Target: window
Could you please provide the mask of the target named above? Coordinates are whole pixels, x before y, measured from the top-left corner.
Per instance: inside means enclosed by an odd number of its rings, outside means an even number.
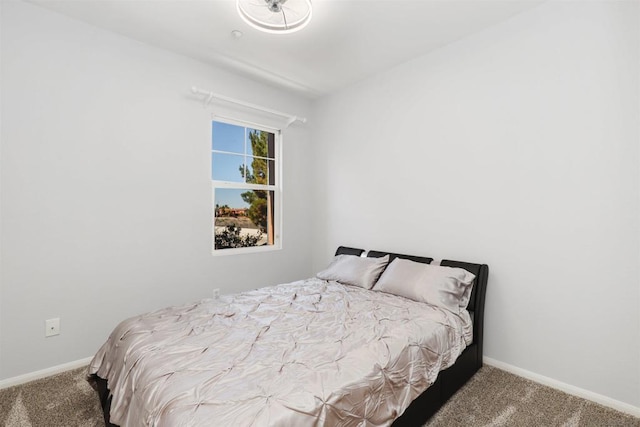
[[[213,120],[212,125],[212,155],[213,221],[214,234],[213,253],[229,253],[244,252],[250,250],[266,250],[280,247],[279,226],[280,207],[279,164],[280,132],[245,124]]]

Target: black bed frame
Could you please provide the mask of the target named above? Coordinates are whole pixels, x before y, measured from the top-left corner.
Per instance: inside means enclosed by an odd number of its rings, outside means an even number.
[[[440,372],[435,383],[413,401],[400,417],[393,422],[392,427],[414,427],[421,426],[458,390],[482,367],[483,350],[482,352],[483,336],[484,307],[488,273],[488,266],[484,264],[479,264],[447,260],[442,260],[439,265],[463,268],[476,276],[473,287],[469,304],[467,308],[473,320],[473,341],[462,353],[451,367]],[[93,375],[103,411],[106,427],[118,427],[110,422],[110,415],[111,397],[106,380]],[[391,256],[389,262],[396,258],[400,258],[428,264],[432,262],[433,258],[378,251],[369,251],[366,257],[381,257],[387,255]],[[364,253],[363,249],[340,246],[336,251],[336,255],[353,255],[360,256]]]

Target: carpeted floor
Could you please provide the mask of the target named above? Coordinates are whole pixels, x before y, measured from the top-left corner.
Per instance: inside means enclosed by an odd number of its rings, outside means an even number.
[[[69,427],[73,426],[92,427],[98,426],[105,427],[97,393],[86,380],[86,368],[80,368],[22,385],[0,390],[0,426],[11,427]]]
[[[465,386],[455,394],[424,427],[467,427],[471,426],[494,427],[504,426],[513,427],[633,427],[640,427],[640,419],[613,410],[587,400],[579,398],[492,367],[485,366],[473,376]]]
[[[571,427],[640,427],[640,419],[632,417],[510,374],[495,368],[485,366],[427,423],[426,427],[496,427],[500,426],[515,427],[542,427],[546,426]],[[81,368],[16,387],[0,390],[0,426],[13,427],[25,427],[80,426],[85,427],[104,426],[97,395],[85,378],[86,368]]]

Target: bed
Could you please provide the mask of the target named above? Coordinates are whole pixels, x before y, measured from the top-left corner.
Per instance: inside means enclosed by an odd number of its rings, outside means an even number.
[[[474,277],[464,316],[391,294],[318,278],[265,288],[225,297],[161,310],[125,320],[114,331],[90,364],[89,373],[98,390],[107,426],[250,425],[373,425],[420,426],[482,366],[483,313],[488,267],[482,264],[443,260],[439,265],[464,270]],[[372,262],[385,262],[383,272],[396,258],[429,265],[431,258],[378,251],[368,251],[366,258]],[[353,261],[365,250],[339,246],[335,256]]]

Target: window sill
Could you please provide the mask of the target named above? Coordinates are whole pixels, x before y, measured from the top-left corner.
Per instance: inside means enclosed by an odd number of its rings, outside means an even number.
[[[237,255],[259,253],[271,252],[278,251],[282,249],[281,245],[277,244],[267,246],[263,246],[240,248],[236,248],[224,249],[212,250],[212,256],[216,257],[220,256]]]

